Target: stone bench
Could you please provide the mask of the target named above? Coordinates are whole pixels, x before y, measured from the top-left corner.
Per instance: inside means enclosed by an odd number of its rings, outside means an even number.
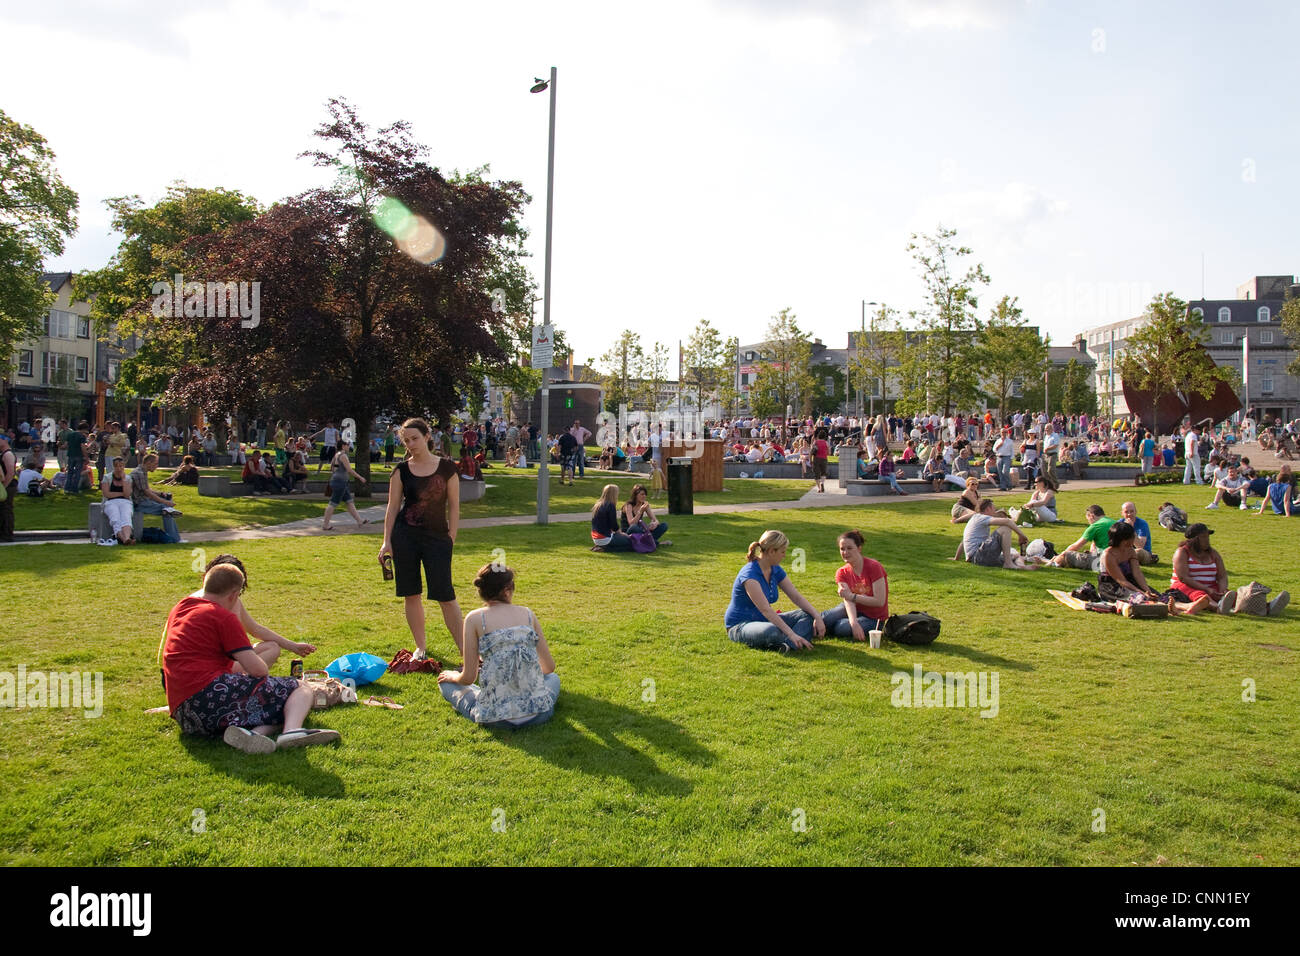
[[[847,494],[851,496],[872,497],[888,495],[892,496],[894,492],[889,482],[872,479],[849,479],[845,484]],[[933,493],[933,488],[931,482],[927,480],[915,479],[900,479],[899,484],[901,488],[909,493]],[[950,486],[945,489],[957,494],[958,490]]]
[[[105,515],[103,502],[93,502],[89,504],[88,519],[88,533],[92,540],[99,540],[113,538],[114,534],[110,523]],[[145,515],[138,509],[134,509],[132,519],[133,532],[136,542],[142,539],[144,525],[143,520]],[[161,527],[161,517],[158,525]]]
[[[743,473],[752,478],[760,470],[765,478],[800,479],[813,480],[811,464],[806,475],[801,474],[801,467],[799,461],[773,462],[759,462],[755,463],[730,461],[723,461],[723,478],[741,478]],[[838,478],[839,471],[837,462],[832,458],[828,463],[827,478]]]
[[[245,496],[251,496],[255,493],[252,485],[237,481],[227,475],[199,475],[198,492],[200,496],[225,498]],[[322,495],[328,486],[328,481],[309,478],[305,483],[308,494]],[[275,492],[275,496],[288,495],[283,492]]]

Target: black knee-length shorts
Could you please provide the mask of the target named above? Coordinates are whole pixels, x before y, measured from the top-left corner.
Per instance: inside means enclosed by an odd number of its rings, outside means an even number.
[[[450,539],[431,536],[399,522],[392,529],[392,546],[396,595],[402,597],[421,594],[421,564],[427,583],[427,596],[431,601],[448,602],[456,599],[451,573],[452,543]]]

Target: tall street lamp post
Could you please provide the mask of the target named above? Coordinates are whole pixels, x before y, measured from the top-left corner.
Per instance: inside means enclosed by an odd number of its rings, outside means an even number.
[[[545,252],[544,279],[544,309],[543,328],[551,329],[551,281],[554,167],[557,70],[552,66],[549,81],[537,80],[529,92],[536,93],[550,90]],[[540,427],[542,454],[539,464],[537,496],[537,523],[543,526],[549,524],[549,448],[545,448],[549,430],[549,366],[542,368]]]

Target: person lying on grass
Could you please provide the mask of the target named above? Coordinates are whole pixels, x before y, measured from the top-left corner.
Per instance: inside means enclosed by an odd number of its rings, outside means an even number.
[[[1010,545],[1013,532],[1017,537],[1022,550],[1028,543],[1028,539],[1012,519],[995,515],[993,501],[989,498],[980,498],[975,514],[967,521],[962,540],[953,560],[964,560],[979,566],[1023,570],[1034,570],[1046,561],[1036,558],[1025,558]]]
[[[824,614],[823,619],[828,631],[838,637],[852,637],[858,641],[866,641],[868,631],[883,628],[883,621],[888,618],[888,587],[887,574],[880,563],[863,555],[861,549],[865,540],[862,533],[855,529],[844,532],[838,540],[840,554],[845,563],[836,573],[837,592],[842,604]]]
[[[555,671],[555,664],[537,618],[530,608],[512,605],[516,580],[512,569],[491,563],[480,568],[473,583],[485,605],[468,613],[463,623],[465,667],[460,671],[444,670],[438,677],[440,692],[459,714],[479,724],[520,727],[544,723],[552,718],[561,683]]]
[[[1111,525],[1108,530],[1108,547],[1101,553],[1098,591],[1103,601],[1131,601],[1135,598],[1159,600],[1161,595],[1151,588],[1144,577],[1137,559],[1136,534],[1134,527],[1123,520]]]
[[[730,603],[724,615],[724,625],[731,640],[758,649],[782,652],[812,649],[811,638],[826,635],[825,619],[795,587],[779,564],[788,549],[788,538],[778,530],[769,530],[749,546],[746,563],[735,579]],[[782,591],[799,609],[780,613],[773,607]]]
[[[226,743],[246,753],[267,754],[281,747],[297,747],[339,741],[338,731],[302,727],[313,703],[313,691],[297,679],[270,677],[268,666],[249,644],[244,628],[235,612],[246,579],[237,567],[230,564],[219,564],[206,573],[200,595],[185,597],[173,608],[168,618],[162,656],[162,668],[170,713],[185,735],[222,736]],[[276,738],[267,736],[283,726]]]

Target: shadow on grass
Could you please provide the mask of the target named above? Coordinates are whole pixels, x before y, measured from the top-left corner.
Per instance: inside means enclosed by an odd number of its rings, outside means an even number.
[[[311,748],[305,748],[280,751],[267,755],[248,755],[235,750],[218,739],[183,734],[178,737],[181,744],[193,758],[208,765],[213,770],[252,784],[274,784],[290,788],[305,796],[328,798],[340,798],[346,795],[344,784],[338,776],[312,766],[307,756]]]
[[[928,646],[941,653],[952,653],[978,663],[992,664],[1012,670],[1033,671],[1034,669],[1031,665],[1005,658],[998,655],[963,645],[946,642],[940,638]]]
[[[598,777],[619,777],[639,792],[649,792],[685,796],[694,789],[691,782],[662,769],[645,750],[650,748],[674,753],[686,761],[702,766],[712,765],[715,755],[692,737],[677,723],[607,701],[565,690],[561,692],[554,718],[543,728],[516,730],[493,727],[490,732],[503,744],[515,747],[557,766]],[[638,747],[624,741],[628,736],[639,738],[646,746]]]

